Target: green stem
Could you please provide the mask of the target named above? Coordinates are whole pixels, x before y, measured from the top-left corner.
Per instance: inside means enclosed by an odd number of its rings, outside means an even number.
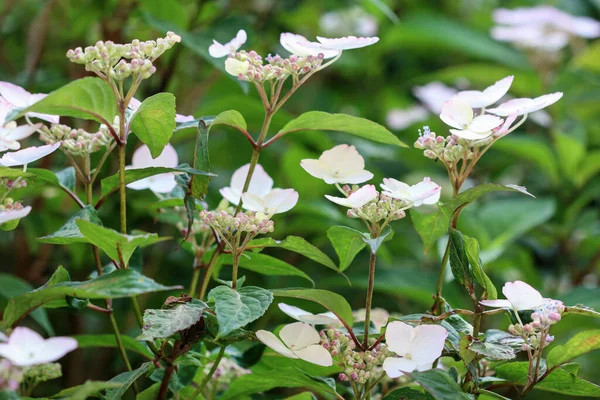
[[[211,368],[198,387],[191,397],[193,399],[197,398],[202,392],[216,371],[223,356],[225,352],[225,347],[221,347],[221,348]]]
[[[126,188],[125,177],[126,155],[126,144],[124,143],[119,146],[119,183],[120,205],[120,229],[122,234],[127,234],[126,207]]]
[[[369,276],[367,293],[365,310],[365,321],[363,343],[363,349],[368,349],[369,330],[370,320],[370,316],[372,304],[372,300],[374,287],[374,281],[376,261],[376,252],[371,252],[370,262],[369,269]]]

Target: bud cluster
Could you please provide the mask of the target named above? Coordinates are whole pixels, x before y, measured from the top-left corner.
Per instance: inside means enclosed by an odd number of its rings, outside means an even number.
[[[398,220],[403,218],[407,215],[404,210],[410,205],[401,200],[392,198],[382,194],[378,193],[377,197],[368,203],[360,207],[349,209],[346,214],[350,218],[358,218],[373,224],[378,224],[383,222],[382,226],[389,222]],[[351,188],[347,185],[342,188],[349,195],[360,188],[355,185]]]
[[[511,324],[508,329],[511,334],[522,337],[527,340],[523,345],[523,350],[543,348],[554,341],[554,337],[548,334],[550,327],[558,322],[562,319],[562,314],[565,309],[564,305],[561,301],[549,299],[545,301],[543,305],[539,308],[535,309],[531,316],[532,322],[523,325],[519,324]],[[540,346],[542,339],[543,341]]]
[[[356,345],[351,339],[349,335],[339,330],[330,328],[320,332],[321,341],[321,345],[330,352],[333,357],[339,356],[340,364],[345,370],[337,376],[342,381],[352,381],[361,384],[366,384],[372,379],[376,379],[381,376],[382,371],[381,367],[384,361],[390,354],[385,345],[378,344],[373,350],[361,351],[356,351]]]
[[[274,224],[267,215],[259,212],[241,212],[234,216],[226,211],[203,211],[200,212],[200,217],[203,222],[220,233],[228,233],[223,236],[229,236],[235,233],[245,233],[253,235],[264,234],[273,232],[274,228]]]
[[[62,369],[60,363],[47,363],[45,364],[40,364],[27,367],[23,370],[23,379],[26,384],[30,387],[34,387],[43,382],[61,377],[62,375]]]
[[[428,126],[424,126],[422,132],[419,128],[419,137],[414,144],[415,148],[424,150],[425,157],[435,160],[439,159],[445,163],[454,164],[461,160],[470,160],[473,156],[473,148],[478,148],[487,145],[494,138],[490,137],[485,139],[474,141],[466,141],[454,135],[450,135],[445,138],[431,131]]]
[[[15,201],[11,198],[7,198],[2,202],[4,203],[0,203],[0,212],[4,211],[15,210],[19,210],[23,209],[23,206],[21,202]]]
[[[278,55],[273,56],[268,55],[266,60],[269,64],[264,64],[263,58],[254,51],[247,52],[242,50],[230,56],[225,63],[227,72],[241,80],[257,83],[262,83],[272,80],[283,80],[290,76],[298,77],[312,71],[320,66],[323,60],[323,55],[302,57],[296,55],[292,55],[288,58],[283,58]]]
[[[84,49],[80,47],[69,50],[66,54],[70,61],[79,64],[84,64],[87,71],[93,72],[104,78],[110,78],[121,81],[131,76],[147,79],[157,70],[152,62],[177,43],[181,41],[181,37],[169,31],[165,37],[142,42],[136,39],[126,44],[116,44],[111,41],[99,41],[93,46],[89,46]]]
[[[213,386],[213,390],[218,393],[226,390],[231,384],[235,380],[252,372],[248,369],[243,368],[228,358],[223,358],[219,364],[211,379],[211,383]],[[208,363],[205,367],[205,375],[209,372],[213,365],[213,363]]]
[[[24,378],[23,375],[23,371],[19,368],[12,365],[7,359],[2,359],[0,362],[0,390],[6,389],[12,391],[17,391],[20,385]]]
[[[5,188],[11,190],[15,189],[26,188],[27,184],[26,180],[22,179],[1,178],[0,179],[0,188]]]
[[[104,147],[108,147],[113,139],[108,129],[105,125],[101,125],[97,133],[88,133],[82,129],[74,129],[66,125],[58,124],[53,124],[49,127],[45,126],[41,127],[40,139],[47,144],[53,144],[58,142],[62,142],[61,148],[71,154],[81,156],[98,151]]]

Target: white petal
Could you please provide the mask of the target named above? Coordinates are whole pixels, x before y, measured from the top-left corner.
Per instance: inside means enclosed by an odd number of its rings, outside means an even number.
[[[177,153],[173,145],[167,144],[158,157],[152,158],[149,148],[145,145],[139,147],[134,153],[132,157],[132,166],[134,169],[152,167],[159,167],[176,168],[179,162]]]
[[[263,330],[258,330],[256,334],[257,339],[267,346],[280,354],[290,358],[299,358],[283,344],[281,340],[275,336],[272,332],[270,332]]]
[[[494,300],[483,300],[479,301],[479,303],[485,306],[489,307],[500,308],[504,308],[511,309],[512,307],[510,301],[502,299],[498,299]]]
[[[170,193],[177,185],[174,173],[167,173],[155,175],[149,178],[150,182],[149,188],[152,192],[157,193]]]
[[[38,353],[36,355],[36,364],[42,364],[57,361],[68,353],[74,350],[78,347],[78,343],[76,339],[69,337],[54,337],[46,340],[42,348],[38,349]]]
[[[374,185],[365,185],[349,196],[345,198],[337,197],[326,195],[325,196],[327,199],[337,204],[350,208],[356,208],[361,207],[376,198],[378,193]]]
[[[389,110],[386,116],[386,123],[391,129],[398,130],[402,130],[418,122],[420,122],[428,118],[429,112],[424,107],[418,106],[414,106],[406,109],[397,108]]]
[[[440,82],[432,82],[422,86],[413,87],[413,93],[430,111],[436,114],[440,114],[444,103],[452,98],[457,93],[456,89],[447,86]]]
[[[133,111],[135,112],[140,107],[142,102],[139,100],[133,97],[130,101],[128,105],[128,108]]]
[[[224,187],[219,190],[220,194],[229,202],[233,205],[238,205],[241,199],[241,193],[235,190],[230,187]]]
[[[541,294],[535,289],[526,283],[521,281],[516,281],[514,282],[508,282],[503,286],[502,292],[516,310],[530,310],[540,306],[543,304],[544,300]]]
[[[422,181],[410,187],[409,191],[410,195],[410,200],[413,206],[417,207],[423,204],[435,204],[439,201],[441,193],[441,186],[432,181],[431,181],[429,177],[425,177]]]
[[[19,126],[13,129],[11,129],[9,134],[5,136],[5,139],[19,141],[24,139],[30,136],[43,126],[41,123],[33,125],[25,125]]]
[[[27,216],[31,211],[31,206],[26,206],[21,209],[17,210],[13,209],[9,210],[0,211],[0,224],[6,223],[6,222],[23,218]]]
[[[322,163],[317,159],[303,159],[300,163],[301,167],[308,173],[314,177],[319,179],[323,179],[327,176],[330,180],[334,178],[330,173],[329,169]]]
[[[302,57],[306,57],[310,55],[317,56],[322,53],[325,59],[331,58],[337,56],[340,52],[339,50],[335,50],[323,48],[320,43],[310,41],[301,35],[286,32],[280,35],[280,42],[283,48],[291,53]]]
[[[226,72],[235,77],[239,77],[241,75],[245,75],[248,71],[251,64],[247,61],[242,61],[229,57],[225,62],[225,66]]]
[[[286,212],[293,208],[297,203],[299,198],[299,194],[293,189],[279,189],[274,189],[264,197],[264,201],[266,208],[266,212],[269,214],[274,214]]]
[[[486,138],[492,135],[492,131],[491,130],[486,132],[478,132],[472,131],[468,129],[464,130],[450,129],[450,132],[454,135],[460,138],[467,140],[481,140]]]
[[[550,94],[540,96],[534,99],[524,98],[519,98],[510,100],[495,108],[487,110],[489,112],[501,116],[507,116],[515,113],[518,116],[534,112],[551,105],[558,101],[563,95],[562,91]]]
[[[343,182],[338,182],[341,183],[354,184],[358,184],[363,183],[370,180],[374,177],[374,174],[366,170],[360,170],[362,171],[357,171],[350,173],[346,175]]]
[[[415,328],[414,332],[415,336],[411,342],[410,348],[411,358],[419,365],[427,364],[431,365],[435,360],[441,356],[448,333],[445,328],[439,325],[420,325]]]
[[[453,99],[444,103],[440,116],[443,122],[452,127],[458,129],[463,129],[469,126],[473,119],[473,110],[468,104],[460,100]]]
[[[471,90],[458,92],[455,98],[463,101],[473,108],[478,108],[487,107],[495,103],[503,97],[508,92],[513,80],[513,76],[509,76],[496,82],[494,85],[490,86],[483,91]]]
[[[360,48],[372,45],[379,41],[379,37],[360,37],[352,36],[337,38],[326,38],[317,36],[317,40],[321,43],[323,48],[327,49],[336,50],[346,50]]]
[[[404,183],[392,178],[384,178],[383,180],[383,184],[380,185],[382,189],[388,192],[407,192],[410,187],[408,184]],[[389,196],[392,197],[394,196]]]
[[[314,364],[327,367],[333,365],[332,355],[321,345],[312,345],[305,348],[293,351],[295,354],[303,360]]]
[[[417,368],[417,364],[412,360],[404,358],[399,358],[389,357],[385,359],[382,367],[386,373],[390,378],[397,378],[407,373],[413,372]]]
[[[39,147],[34,146],[14,152],[5,153],[0,159],[0,166],[5,166],[7,167],[25,165],[42,158],[55,151],[62,144],[59,142],[51,145],[37,146]]]
[[[331,324],[339,322],[339,320],[334,314],[330,312],[318,314],[316,315],[300,308],[283,303],[279,303],[278,305],[281,310],[286,314],[291,317],[299,321],[307,323],[312,325]]]
[[[400,356],[406,355],[409,351],[411,342],[415,336],[415,332],[413,327],[401,321],[393,321],[388,324],[385,332],[386,344],[389,350]]]
[[[150,177],[148,177],[130,183],[126,185],[126,187],[135,190],[144,190],[149,189],[152,185],[152,183]]]
[[[315,315],[298,307],[290,305],[283,303],[279,303],[278,305],[279,309],[289,316],[301,322],[300,317],[302,316],[311,315]]]
[[[257,164],[255,167],[247,192],[261,196],[261,197],[269,193],[273,187],[273,179],[269,176],[261,165]],[[241,193],[249,171],[250,164],[246,164],[236,170],[232,176],[230,187],[235,191]]]
[[[261,212],[266,213],[266,205],[264,201],[263,197],[250,193],[245,193],[241,195],[242,202],[242,206],[245,210],[257,212]]]
[[[279,333],[279,335],[284,344],[291,350],[295,352],[299,350],[318,343],[320,342],[320,336],[316,329],[310,325],[302,322],[296,322],[283,327]]]
[[[501,125],[503,123],[503,119],[499,117],[487,114],[475,117],[469,126],[468,130],[481,133],[490,131]]]
[[[195,119],[193,115],[188,115],[176,114],[176,115],[175,119],[176,123],[180,123],[192,121]]]
[[[26,108],[29,104],[29,98],[31,97],[31,93],[20,87],[9,82],[0,82],[0,94],[5,100],[12,105],[17,108]]]

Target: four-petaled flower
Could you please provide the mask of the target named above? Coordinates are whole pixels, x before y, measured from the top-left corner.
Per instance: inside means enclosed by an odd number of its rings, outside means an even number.
[[[452,99],[444,103],[440,117],[444,123],[456,129],[450,129],[451,133],[461,138],[469,140],[475,140],[484,139],[490,136],[493,130],[502,124],[503,120],[499,117],[485,114],[474,117],[473,109],[464,101],[457,99]]]
[[[77,348],[78,344],[75,339],[68,337],[56,337],[45,339],[35,331],[25,327],[18,327],[13,330],[6,343],[0,343],[0,355],[10,361],[13,365],[22,366],[28,366],[48,363],[56,361]]]
[[[388,324],[385,333],[387,349],[403,358],[393,357],[386,358],[383,364],[383,369],[390,378],[396,378],[416,370],[421,371],[431,369],[433,362],[441,356],[448,333],[442,326],[436,325],[421,325],[413,327],[403,322],[395,321]]]
[[[383,189],[382,194],[396,199],[405,201],[414,207],[418,207],[424,204],[435,204],[439,201],[441,193],[441,186],[432,181],[429,177],[425,177],[421,182],[411,186],[405,183],[392,178],[384,178],[381,187]]]
[[[346,144],[342,144],[324,152],[318,159],[303,159],[300,164],[304,170],[314,177],[322,179],[328,184],[357,184],[365,182],[373,178],[373,174],[364,169],[365,165],[364,159],[358,152],[355,147]]]
[[[514,76],[508,76],[496,82],[482,91],[474,90],[468,90],[457,93],[454,98],[464,102],[473,108],[485,108],[495,103],[503,97],[508,91],[513,81]]]
[[[153,167],[158,167],[175,168],[178,164],[178,156],[176,151],[172,145],[167,144],[161,153],[157,158],[153,158],[148,146],[144,145],[136,149],[132,157],[132,165],[126,167],[126,169],[137,169]],[[138,190],[150,189],[153,193],[170,193],[176,186],[175,175],[172,173],[162,173],[138,180],[127,185],[128,188]]]
[[[275,188],[265,195],[261,196],[250,193],[246,193],[242,194],[243,208],[250,211],[261,212],[269,216],[280,213],[286,212],[293,208],[298,203],[299,194],[293,189],[285,189]]]
[[[2,157],[0,157],[0,166],[10,167],[26,165],[48,155],[57,150],[62,143],[58,142],[54,144],[39,146],[33,146],[14,152],[10,152],[4,153]]]
[[[245,181],[249,172],[250,164],[246,164],[234,171],[231,179],[229,187],[220,188],[220,194],[233,205],[238,205],[241,199]],[[253,194],[262,197],[267,195],[273,188],[274,181],[267,173],[261,165],[257,164],[255,168],[246,193]]]
[[[279,333],[279,338],[271,332],[260,330],[256,332],[256,337],[264,344],[280,354],[290,358],[303,360],[321,366],[329,366],[333,365],[332,355],[320,344],[320,336],[316,329],[304,322],[297,322],[284,326]]]
[[[357,190],[353,192],[347,197],[336,197],[328,195],[324,195],[327,199],[337,204],[350,208],[358,208],[363,206],[378,197],[378,193],[374,185],[370,184],[371,185],[366,185]]]
[[[0,96],[14,108],[27,108],[47,96],[46,94],[33,94],[20,87],[9,82],[0,82]],[[59,117],[55,115],[52,115],[36,113],[31,112],[26,114],[29,116],[34,117],[53,123],[59,123]]]
[[[522,281],[506,282],[502,290],[502,291],[506,298],[505,300],[501,299],[493,300],[483,300],[479,302],[484,306],[512,309],[518,311],[535,309],[543,305],[545,301],[539,291],[538,291],[528,284]]]
[[[336,315],[332,312],[328,312],[316,314],[311,313],[302,309],[298,307],[289,305],[284,303],[279,303],[278,305],[281,311],[282,311],[290,317],[302,322],[312,325],[324,325],[337,324],[340,322]]]
[[[237,32],[235,37],[228,42],[224,44],[222,44],[213,39],[213,45],[210,45],[208,50],[211,57],[216,58],[221,58],[234,53],[247,41],[247,35],[245,30],[241,29]]]

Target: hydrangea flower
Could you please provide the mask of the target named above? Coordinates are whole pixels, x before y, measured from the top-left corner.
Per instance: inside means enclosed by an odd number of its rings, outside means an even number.
[[[31,211],[31,206],[26,206],[26,207],[6,209],[8,208],[0,209],[0,225],[12,221],[21,219],[27,216]]]
[[[260,330],[256,332],[256,337],[264,344],[280,354],[287,357],[295,359],[301,359],[310,363],[322,366],[329,366],[333,365],[332,355],[319,343],[321,339],[317,330],[307,323],[301,322],[297,322],[284,326],[279,333],[279,338],[271,332]]]
[[[126,167],[126,169],[138,169],[152,167],[162,167],[173,168],[177,167],[179,162],[177,153],[172,145],[167,144],[161,153],[157,158],[153,158],[148,146],[144,145],[136,149],[132,157],[132,165]],[[149,189],[156,193],[169,193],[177,186],[174,173],[164,173],[151,176],[131,183],[126,186],[131,189],[140,190]]]
[[[235,58],[229,57],[225,62],[225,68],[226,72],[233,76],[238,77],[242,77],[248,73],[251,64],[247,61],[241,61]]]
[[[0,84],[0,97],[14,108],[27,108],[47,96],[46,94],[33,94],[20,87],[9,82],[2,82]],[[59,116],[36,113],[31,113],[27,113],[28,116],[38,118],[53,123],[59,123]]]
[[[250,193],[246,193],[242,194],[243,208],[250,211],[261,212],[269,216],[274,214],[286,212],[293,208],[297,204],[299,196],[297,192],[293,189],[285,189],[275,188],[265,195],[261,196]]]
[[[250,164],[246,164],[234,171],[231,179],[229,187],[220,188],[221,195],[232,204],[238,205],[241,199],[244,184],[249,172]],[[253,194],[262,197],[267,195],[273,188],[274,181],[267,173],[261,165],[257,164],[255,168],[246,193]]]
[[[508,76],[496,82],[482,91],[474,90],[469,90],[458,92],[454,98],[464,102],[473,108],[482,108],[487,107],[495,103],[503,97],[508,91],[513,81],[514,76]]]
[[[279,303],[278,306],[284,313],[298,321],[306,323],[312,325],[325,325],[336,324],[340,322],[336,315],[331,312],[327,312],[318,314],[314,314],[304,310],[298,307],[293,306],[283,303]]]
[[[321,47],[325,49],[333,49],[342,51],[345,50],[355,49],[369,46],[374,44],[379,41],[379,37],[363,37],[349,36],[338,38],[329,38],[321,37],[317,36],[317,40],[321,43]]]
[[[335,203],[352,209],[361,207],[378,197],[378,193],[374,185],[366,185],[353,192],[347,197],[336,197],[328,195],[324,195],[327,199]]]
[[[477,140],[484,139],[490,136],[493,130],[502,124],[503,120],[499,117],[485,114],[474,117],[473,109],[466,103],[458,99],[452,99],[444,103],[440,117],[443,122],[455,129],[450,129],[451,133],[461,138],[469,140]]]
[[[59,148],[62,143],[59,142],[51,145],[33,146],[18,151],[5,153],[0,159],[0,166],[10,167],[26,165],[50,154]]]
[[[301,57],[313,56],[316,57],[320,54],[322,54],[324,59],[332,58],[339,55],[341,51],[334,49],[323,49],[320,43],[310,41],[305,37],[301,35],[287,32],[280,34],[280,43],[284,49],[291,53]]]
[[[480,304],[491,307],[513,309],[517,311],[536,309],[544,304],[545,300],[539,292],[528,284],[522,281],[506,282],[502,290],[502,291],[506,298],[505,300],[501,299],[493,300],[484,300],[480,301]]]
[[[530,98],[517,98],[509,100],[501,104],[497,107],[486,110],[488,112],[496,115],[506,117],[504,116],[514,115],[518,116],[535,112],[551,105],[555,103],[562,98],[563,94],[562,92],[557,92],[555,93],[543,95],[532,99]]]
[[[14,109],[10,104],[0,97],[0,152],[11,150],[19,150],[21,146],[20,141],[30,136],[38,129],[42,127],[41,123],[33,125],[27,125],[17,126],[16,121],[6,122],[8,114]]]
[[[357,184],[365,182],[373,178],[373,174],[364,169],[365,165],[364,159],[358,152],[355,147],[346,144],[342,144],[324,152],[318,159],[303,159],[300,164],[302,168],[312,176],[323,180],[328,184]]]
[[[246,43],[247,39],[247,34],[245,30],[241,29],[237,33],[235,37],[228,42],[224,44],[222,44],[213,39],[213,45],[210,45],[208,50],[211,57],[216,58],[221,58],[234,53]]]
[[[387,349],[401,357],[390,357],[386,358],[383,364],[383,369],[390,378],[396,378],[416,370],[421,371],[431,369],[433,362],[441,356],[448,333],[442,326],[436,325],[421,325],[414,327],[400,321],[395,321],[388,324],[385,333]]]
[[[441,193],[441,186],[432,181],[429,177],[425,177],[421,182],[411,186],[405,183],[392,178],[384,178],[381,187],[383,189],[382,194],[396,199],[403,200],[409,203],[414,207],[418,207],[424,204],[435,204],[439,201]]]
[[[76,349],[78,344],[75,339],[68,337],[57,337],[45,339],[35,331],[25,327],[18,327],[13,330],[6,343],[0,343],[0,355],[10,361],[13,365],[22,366],[28,366],[53,362],[58,360],[68,353]]]

